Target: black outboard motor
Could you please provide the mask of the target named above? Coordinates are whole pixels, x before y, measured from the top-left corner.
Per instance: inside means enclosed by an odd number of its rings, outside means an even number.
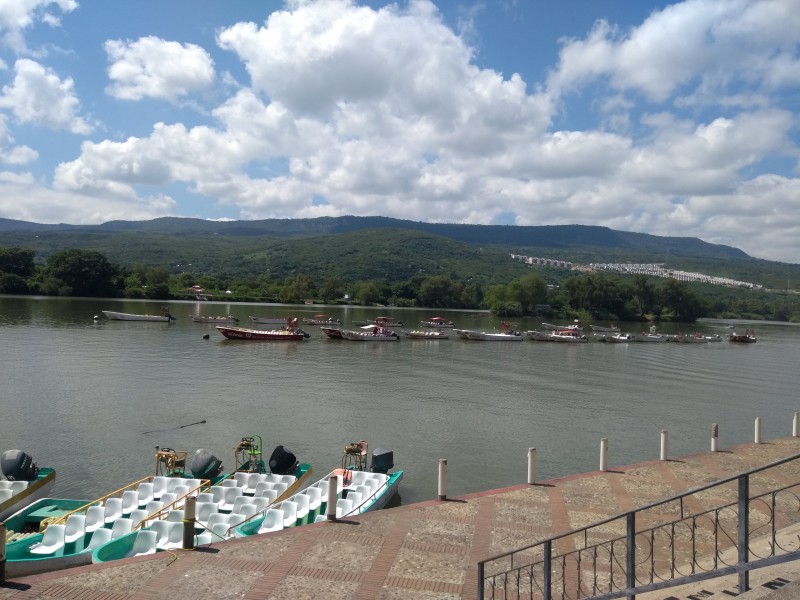
[[[197,449],[191,460],[191,471],[194,476],[199,479],[212,479],[220,475],[223,469],[222,461],[209,451],[204,449]]]
[[[277,474],[294,474],[299,464],[299,462],[294,454],[282,445],[278,445],[274,450],[269,460],[269,468],[272,473]]]
[[[393,450],[382,448],[376,448],[372,453],[371,471],[377,473],[388,474],[388,471],[394,466],[393,461]]]
[[[25,453],[19,450],[6,450],[0,457],[0,468],[7,480],[32,481],[36,479],[40,470],[33,461],[32,457]]]

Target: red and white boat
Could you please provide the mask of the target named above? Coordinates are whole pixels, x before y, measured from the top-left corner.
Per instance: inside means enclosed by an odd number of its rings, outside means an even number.
[[[218,326],[216,328],[226,339],[252,341],[300,341],[309,337],[309,334],[296,326],[297,320],[291,319],[286,327],[278,330],[261,330],[236,327]]]
[[[398,341],[399,337],[397,333],[389,329],[382,324],[376,325],[369,325],[356,330],[340,330],[342,339],[353,341]]]

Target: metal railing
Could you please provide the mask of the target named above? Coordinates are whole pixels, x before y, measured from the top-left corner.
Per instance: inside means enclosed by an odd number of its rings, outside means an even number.
[[[749,589],[749,571],[800,558],[796,534],[792,549],[779,534],[780,530],[800,521],[800,474],[797,470],[800,453],[763,466],[615,516],[589,526],[543,540],[531,545],[478,562],[478,599],[523,598],[534,600],[609,600],[711,579],[738,573],[739,594]],[[766,471],[782,467],[790,463],[799,482],[779,487]]]

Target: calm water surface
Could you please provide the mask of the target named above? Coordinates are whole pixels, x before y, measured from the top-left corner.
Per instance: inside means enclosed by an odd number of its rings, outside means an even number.
[[[800,327],[759,323],[757,344],[580,344],[403,340],[396,343],[361,343],[327,339],[314,326],[304,326],[312,337],[302,342],[260,343],[227,341],[209,324],[192,323],[189,315],[236,315],[242,326],[250,326],[249,316],[333,314],[346,323],[387,313],[411,327],[436,313],[451,318],[459,328],[495,329],[499,323],[488,315],[462,312],[186,302],[170,302],[174,324],[107,321],[101,310],[156,314],[161,303],[115,300],[0,297],[0,363],[2,371],[0,449],[19,448],[31,453],[39,465],[57,468],[56,496],[95,497],[153,472],[155,445],[190,450],[207,447],[232,468],[234,446],[243,435],[261,434],[267,452],[283,443],[320,476],[340,463],[343,445],[359,439],[394,451],[396,467],[406,471],[401,493],[403,504],[437,497],[437,459],[448,458],[450,496],[525,482],[527,448],[537,447],[538,480],[597,469],[600,437],[608,437],[611,466],[658,459],[660,430],[668,429],[671,455],[707,450],[712,422],[720,423],[720,447],[752,441],[754,417],[762,416],[764,439],[790,435],[792,414],[798,409]],[[665,332],[684,330],[726,334],[725,323],[664,327]],[[537,320],[517,320],[517,329],[535,329]]]

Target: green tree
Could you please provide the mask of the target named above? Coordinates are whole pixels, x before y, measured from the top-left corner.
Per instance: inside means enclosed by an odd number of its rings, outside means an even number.
[[[322,299],[331,301],[339,299],[343,297],[345,288],[343,281],[337,277],[327,277],[323,282],[319,289],[319,295]]]
[[[543,304],[547,303],[548,292],[546,283],[542,278],[535,274],[530,274],[512,281],[508,286],[508,297],[518,304],[522,314],[531,314],[535,312],[535,306],[538,304]]]
[[[360,304],[367,305],[378,303],[380,303],[382,299],[378,285],[373,281],[362,281],[355,284],[353,299]]]
[[[673,279],[666,279],[658,288],[658,295],[662,308],[662,313],[667,308],[677,321],[692,322],[704,315],[707,309],[694,293],[689,288],[686,282],[680,281]]]
[[[655,288],[650,282],[648,277],[643,274],[634,274],[632,282],[632,298],[635,304],[639,317],[643,316],[651,311],[655,296]]]
[[[115,296],[119,291],[113,283],[118,270],[111,265],[104,255],[93,250],[69,249],[56,252],[47,259],[44,271],[45,279],[54,279],[60,281],[59,295],[92,296]]]
[[[27,278],[32,276],[35,270],[34,259],[35,254],[33,250],[18,248],[0,248],[0,272],[16,275],[22,278]]]
[[[13,273],[0,273],[0,293],[5,294],[27,294],[29,290],[26,280],[22,277]]]
[[[425,278],[421,285],[418,298],[420,305],[433,308],[455,307],[459,306],[460,298],[464,287],[458,282],[454,281],[449,277],[444,275],[438,275]]]

